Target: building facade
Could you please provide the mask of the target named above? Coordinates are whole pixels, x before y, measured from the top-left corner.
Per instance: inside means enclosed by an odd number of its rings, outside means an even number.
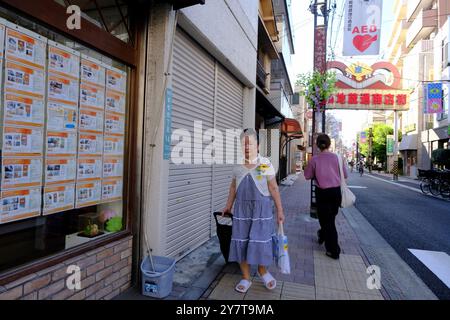
[[[447,132],[448,120],[448,100],[444,94],[444,113],[436,115],[430,114],[424,114],[424,85],[428,82],[439,81],[443,80],[444,92],[448,91],[448,64],[445,57],[449,36],[448,24],[449,4],[445,1],[406,1],[398,0],[395,5],[396,19],[392,36],[389,42],[389,59],[401,70],[403,87],[411,90],[410,110],[402,114],[400,123],[403,136],[399,148],[403,161],[403,174],[413,177],[417,176],[417,169],[432,169],[431,155],[433,150],[440,148],[448,148],[448,136]]]

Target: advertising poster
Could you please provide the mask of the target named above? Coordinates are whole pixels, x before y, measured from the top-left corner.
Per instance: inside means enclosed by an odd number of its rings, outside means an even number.
[[[123,181],[120,179],[107,179],[102,181],[102,202],[107,202],[121,200],[122,198]]]
[[[7,61],[5,67],[5,88],[8,93],[14,93],[23,94],[27,96],[31,96],[39,98],[43,98],[45,91],[45,74],[43,69],[39,69],[30,67],[16,63]]]
[[[41,186],[42,182],[42,158],[2,158],[2,173],[1,186],[2,190],[10,188],[15,188],[32,187]]]
[[[103,178],[113,178],[122,177],[123,175],[123,158],[121,157],[113,157],[109,156],[103,158]]]
[[[104,119],[104,113],[103,111],[88,109],[80,108],[79,115],[79,129],[83,131],[90,132],[99,133],[103,133]]]
[[[74,132],[59,132],[47,131],[46,151],[48,156],[58,156],[75,155],[77,148],[77,134]]]
[[[99,109],[104,111],[105,97],[105,91],[103,87],[96,86],[87,84],[81,83],[80,88],[80,103],[81,107],[86,107]]]
[[[96,180],[98,181],[94,181],[82,183],[77,183],[76,188],[76,208],[82,208],[80,207],[90,206],[98,204],[101,200],[101,195],[102,191],[101,184],[101,180]]]
[[[45,185],[69,183],[74,183],[76,178],[76,158],[47,158],[45,161]]]
[[[56,100],[68,102],[77,103],[78,101],[78,93],[79,87],[78,80],[72,78],[60,76],[59,75],[49,74],[48,79],[48,96],[49,100]]]
[[[114,113],[106,113],[105,120],[105,133],[107,133],[113,135],[123,135],[125,130],[125,116],[120,114]]]
[[[111,136],[105,135],[104,138],[104,154],[107,155],[123,155],[124,151],[124,138],[119,136]]]
[[[3,191],[2,189],[0,200],[1,198],[0,224],[15,221],[32,217],[39,216],[41,212],[41,187],[36,188],[9,190]]]
[[[75,187],[74,183],[69,185],[53,186],[44,188],[43,203],[43,214],[46,215],[73,209],[75,200]]]
[[[125,113],[125,95],[123,94],[108,90],[107,89],[106,96],[106,111],[116,112],[121,114]]]
[[[111,68],[106,70],[106,87],[109,89],[114,90],[118,92],[125,93],[126,91],[126,73],[120,70]]]
[[[46,61],[46,39],[43,37],[37,34],[17,26],[12,30],[12,24],[8,23],[11,27],[6,28],[6,40],[5,42],[6,60],[13,60],[36,67],[44,68]]]
[[[79,155],[83,156],[102,155],[103,149],[103,135],[93,134],[85,134],[81,133],[80,132],[78,145]]]
[[[77,129],[77,123],[78,119],[77,114],[77,109],[76,105],[66,104],[59,102],[52,101],[48,101],[47,106],[47,129],[51,131],[72,131]]]
[[[13,125],[20,125],[42,127],[44,123],[44,104],[43,100],[34,98],[30,98],[22,96],[11,94],[5,94],[4,107],[4,120],[6,124]]]
[[[10,126],[4,126],[3,143],[3,149],[2,151],[3,155],[10,156],[24,155],[37,156],[42,155],[43,151],[43,128],[26,128]]]
[[[93,158],[90,157],[86,158],[80,158],[78,159],[77,170],[77,181],[86,181],[96,179],[100,179],[102,176],[102,161],[101,157]]]
[[[80,73],[82,82],[86,82],[92,84],[103,87],[105,86],[105,68],[102,63],[84,55],[80,55],[82,56],[81,63],[81,68]]]
[[[48,67],[49,71],[59,74],[67,75],[75,78],[79,78],[79,66],[80,62],[79,53],[71,49],[49,40],[48,43]]]

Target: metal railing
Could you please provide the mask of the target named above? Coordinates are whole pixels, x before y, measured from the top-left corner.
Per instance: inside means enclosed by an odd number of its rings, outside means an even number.
[[[267,77],[269,74],[268,72],[267,74],[263,65],[260,61],[257,60],[257,85],[259,85],[262,89],[266,89],[267,87],[266,83],[267,81]]]

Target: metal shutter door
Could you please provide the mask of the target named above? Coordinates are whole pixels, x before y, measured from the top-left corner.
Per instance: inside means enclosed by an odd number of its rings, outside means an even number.
[[[233,140],[227,141],[225,133],[225,129],[243,129],[243,85],[222,66],[218,63],[217,88],[215,119],[215,127],[223,133],[223,137],[224,143],[228,146],[233,145]],[[213,211],[219,211],[223,209],[227,200],[230,182],[231,182],[233,165],[221,164],[213,164]],[[226,161],[228,155],[237,159],[237,144],[234,150],[224,149],[224,161]],[[215,222],[213,219],[211,233],[215,235]]]
[[[171,162],[169,167],[166,248],[166,255],[179,258],[200,245],[210,238],[210,219],[211,211],[212,165],[176,165]],[[203,131],[213,127],[213,118],[215,66],[213,59],[187,35],[182,30],[177,29],[174,46],[173,57],[173,102],[172,131],[179,128],[188,130],[193,140],[194,121],[202,120]]]

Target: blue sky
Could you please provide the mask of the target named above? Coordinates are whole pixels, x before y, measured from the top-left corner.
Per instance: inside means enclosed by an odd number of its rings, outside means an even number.
[[[313,16],[308,10],[311,0],[292,0],[292,21],[296,54],[293,56],[292,65],[295,75],[313,70]],[[383,5],[381,35],[381,48],[380,55],[376,56],[356,57],[342,57],[343,35],[343,21],[339,30],[338,28],[340,19],[345,5],[346,0],[336,0],[336,9],[333,22],[330,15],[330,22],[333,26],[327,37],[331,37],[331,45],[336,44],[334,51],[336,56],[336,60],[344,59],[347,64],[353,62],[361,61],[370,64],[383,59],[384,50],[387,46],[395,19],[393,11],[394,1],[383,0]],[[343,121],[343,127],[342,138],[349,145],[355,138],[356,134],[367,119],[367,111],[346,111],[335,111],[334,114]],[[329,47],[328,51],[331,51]]]

